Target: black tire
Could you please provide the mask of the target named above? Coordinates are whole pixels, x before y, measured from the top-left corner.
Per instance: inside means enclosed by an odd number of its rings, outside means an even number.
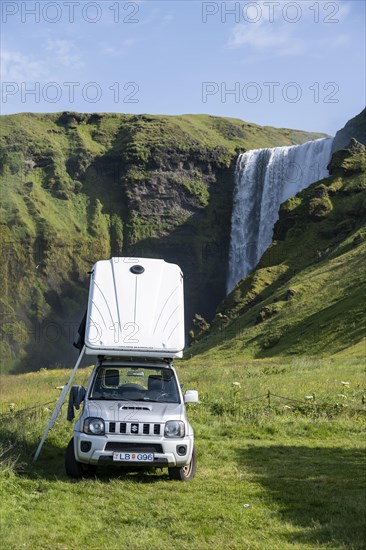
[[[69,443],[66,450],[65,457],[65,466],[66,474],[70,477],[76,479],[80,479],[93,477],[96,473],[97,467],[94,465],[86,464],[78,462],[75,458],[74,447],[74,438],[72,438]]]
[[[194,446],[192,453],[191,461],[188,465],[181,467],[174,467],[168,468],[169,476],[171,480],[187,481],[191,480],[195,476],[197,464],[196,459],[196,451]]]

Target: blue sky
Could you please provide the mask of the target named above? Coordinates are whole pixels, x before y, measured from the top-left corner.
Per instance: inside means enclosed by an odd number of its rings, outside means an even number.
[[[333,134],[365,106],[365,3],[361,1],[308,1],[204,2],[192,0],[177,1],[63,1],[20,2],[3,0],[1,6],[1,71],[2,83],[1,114],[27,111],[36,112],[74,111],[176,114],[189,113],[204,113],[234,117],[259,124],[324,132]]]

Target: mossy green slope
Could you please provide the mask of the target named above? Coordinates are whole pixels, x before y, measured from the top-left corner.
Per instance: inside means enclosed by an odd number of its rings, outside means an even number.
[[[366,319],[365,314],[366,266],[366,160],[365,147],[354,141],[350,148],[334,153],[330,166],[332,176],[314,184],[282,205],[279,220],[276,224],[273,243],[264,255],[255,271],[240,282],[233,291],[220,305],[210,329],[198,335],[199,340],[192,348],[191,353],[206,353],[208,358],[223,354],[228,357],[266,357],[291,354],[328,356],[348,350],[351,355],[366,356],[365,339]]]
[[[2,199],[1,222],[2,260],[1,264],[2,368],[6,371],[13,368],[34,369],[57,362],[66,364],[73,359],[70,342],[86,305],[89,269],[95,261],[115,255],[134,255],[160,257],[179,263],[186,274],[187,318],[198,312],[208,315],[213,314],[217,303],[224,295],[233,183],[233,165],[239,151],[256,147],[267,147],[301,143],[321,136],[299,131],[256,126],[236,119],[190,115],[176,117],[114,114],[82,114],[66,112],[53,114],[23,114],[2,116],[0,150]]]
[[[1,376],[0,436],[1,440],[0,479],[2,490],[2,510],[0,521],[3,547],[10,550],[29,549],[56,550],[82,548],[100,550],[106,547],[106,535],[110,549],[198,550],[253,550],[364,550],[364,502],[366,479],[361,474],[365,468],[365,426],[364,374],[359,359],[336,359],[302,358],[232,361],[224,358],[208,363],[200,357],[176,364],[183,387],[199,389],[200,403],[188,405],[187,415],[194,429],[198,460],[196,478],[188,483],[169,481],[166,470],[149,473],[124,473],[120,469],[99,468],[98,477],[74,483],[67,478],[64,469],[64,453],[75,426],[66,420],[66,404],[46,441],[38,461],[34,464],[32,459],[51,414],[53,404],[59,395],[59,389],[68,379],[71,370],[45,370],[14,376]],[[78,370],[75,382],[85,386],[92,370],[88,368]],[[314,399],[305,400],[306,394]]]

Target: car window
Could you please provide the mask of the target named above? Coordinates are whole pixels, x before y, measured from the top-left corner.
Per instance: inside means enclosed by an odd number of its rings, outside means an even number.
[[[179,403],[179,393],[175,376],[173,371],[168,368],[126,367],[105,365],[98,368],[89,398],[92,399],[116,399],[136,401],[149,401]]]

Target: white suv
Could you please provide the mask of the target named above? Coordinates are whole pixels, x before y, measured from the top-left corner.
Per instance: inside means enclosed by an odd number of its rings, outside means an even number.
[[[65,460],[66,472],[70,477],[79,478],[94,475],[98,466],[120,466],[131,470],[157,468],[168,468],[170,478],[185,481],[193,479],[196,469],[196,459],[193,430],[186,417],[185,403],[198,401],[198,391],[188,390],[183,397],[175,370],[169,361],[128,361],[115,358],[101,358],[94,370],[85,393],[83,411],[74,428],[74,435],[67,448]]]

